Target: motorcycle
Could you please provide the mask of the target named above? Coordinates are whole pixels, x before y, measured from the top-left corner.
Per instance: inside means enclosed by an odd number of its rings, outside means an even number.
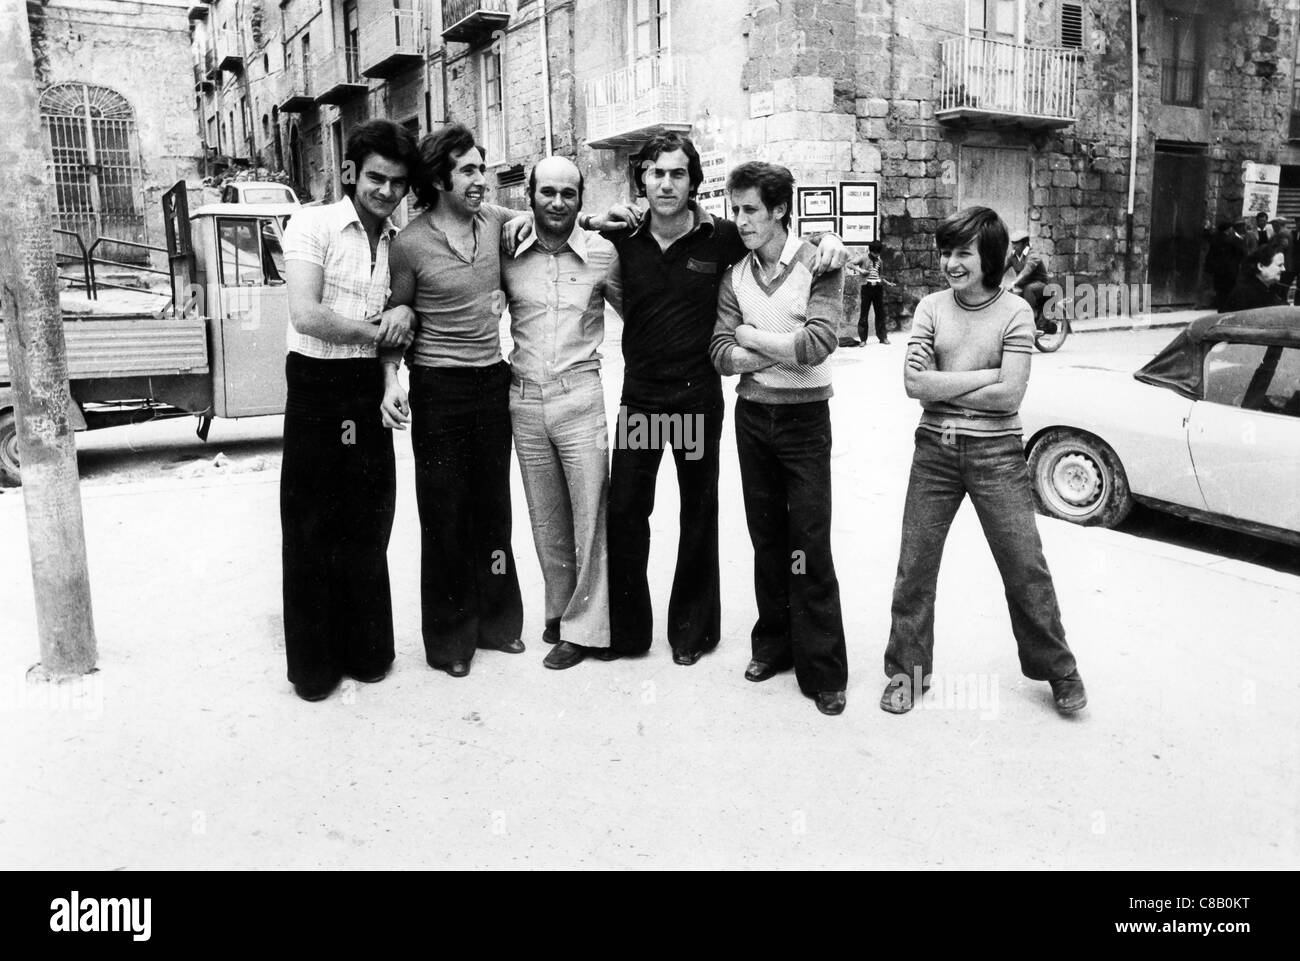
[[[1053,298],[1046,298],[1040,293],[1033,306],[1035,330],[1034,344],[1037,350],[1047,353],[1055,352],[1063,345],[1070,332],[1070,325],[1068,315]],[[1004,288],[1013,293],[1024,296],[1010,284]]]

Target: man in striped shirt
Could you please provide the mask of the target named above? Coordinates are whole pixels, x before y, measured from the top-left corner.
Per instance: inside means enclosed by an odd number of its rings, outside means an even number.
[[[744,675],[757,683],[793,666],[799,687],[827,715],[841,714],[846,704],[847,658],[837,579],[831,554],[831,425],[828,402],[832,394],[830,370],[823,364],[837,344],[835,319],[842,308],[843,271],[831,270],[814,279],[815,247],[789,233],[794,181],[788,168],[752,161],[734,169],[727,180],[736,224],[748,254],[726,272],[720,289],[717,322],[709,351],[715,367],[723,375],[741,374],[735,413],[736,433],[748,527],[755,552],[755,588],[759,615],[751,634],[753,658]]]

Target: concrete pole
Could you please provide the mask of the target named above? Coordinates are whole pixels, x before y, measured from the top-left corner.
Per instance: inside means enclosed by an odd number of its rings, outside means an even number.
[[[96,653],[74,436],[68,416],[69,384],[45,177],[45,157],[25,0],[0,0],[0,103],[5,104],[6,121],[0,129],[0,320],[3,324],[16,407],[19,449],[36,607],[41,663],[45,675],[54,679],[87,673],[95,668]]]

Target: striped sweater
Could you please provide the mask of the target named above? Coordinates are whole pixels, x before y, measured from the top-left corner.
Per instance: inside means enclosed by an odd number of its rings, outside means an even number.
[[[780,363],[762,370],[742,374],[737,389],[739,396],[757,403],[790,404],[825,400],[832,396],[830,368],[823,363],[837,345],[837,318],[842,311],[843,276],[840,270],[829,271],[814,279],[812,271],[817,251],[811,244],[791,234],[780,257],[781,270],[769,285],[763,281],[757,259],[752,251],[725,273],[719,293],[718,316],[709,352],[715,368],[724,376],[737,373],[730,357],[737,345],[735,331],[742,322],[772,333],[796,332],[795,348],[796,363]]]

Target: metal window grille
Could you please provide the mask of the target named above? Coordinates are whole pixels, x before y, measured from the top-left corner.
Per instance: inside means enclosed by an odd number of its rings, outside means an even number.
[[[101,237],[147,243],[137,129],[133,111],[127,99],[109,88],[72,82],[56,84],[42,93],[40,104],[42,127],[51,151],[47,179],[51,186],[55,227],[77,233],[88,246]],[[148,252],[105,243],[105,258],[131,262],[147,261]],[[73,255],[71,239],[58,235],[61,254]]]
[[[1161,82],[1161,102],[1170,105],[1199,107],[1201,103],[1200,81],[1201,69],[1200,61],[1167,59],[1162,61]]]

